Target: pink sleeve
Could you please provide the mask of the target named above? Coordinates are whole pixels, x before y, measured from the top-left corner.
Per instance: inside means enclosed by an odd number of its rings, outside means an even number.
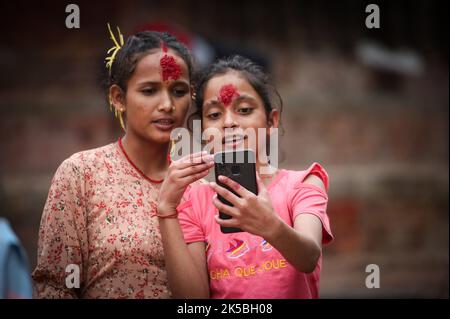
[[[290,200],[292,217],[292,221],[301,214],[312,214],[319,218],[323,227],[323,232],[322,243],[327,244],[333,240],[333,235],[331,231],[329,218],[326,212],[328,200],[327,193],[320,187],[303,182],[311,173],[321,178],[327,190],[329,186],[328,179],[328,175],[324,169],[318,164],[314,162],[306,172],[302,178],[294,184],[294,190]]]
[[[184,238],[186,243],[201,242],[205,242],[205,236],[201,226],[200,220],[198,217],[194,208],[195,203],[193,203],[193,196],[191,196],[191,192],[193,188],[188,188],[183,196],[185,201],[180,204],[177,208],[180,225],[183,232]]]

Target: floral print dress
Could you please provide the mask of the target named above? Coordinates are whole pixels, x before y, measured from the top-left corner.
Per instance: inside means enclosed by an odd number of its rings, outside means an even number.
[[[162,244],[157,217],[153,216],[160,184],[150,182],[134,168],[116,142],[96,149],[76,153],[62,163],[53,178],[46,203],[44,208],[39,231],[38,257],[37,266],[32,275],[34,283],[34,297],[39,298],[170,298]]]

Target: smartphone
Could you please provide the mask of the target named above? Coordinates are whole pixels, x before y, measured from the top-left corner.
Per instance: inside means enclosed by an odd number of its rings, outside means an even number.
[[[238,196],[239,196],[236,192],[225,185],[218,180],[218,176],[221,175],[228,177],[255,194],[258,194],[256,178],[256,174],[255,155],[253,151],[249,150],[237,150],[233,151],[227,151],[214,154],[215,172],[215,180],[217,184],[229,190]],[[224,233],[229,233],[242,232],[242,230],[238,228],[221,226],[221,231]],[[218,199],[223,203],[230,206],[234,206],[221,196],[218,194]],[[221,219],[230,219],[231,216],[219,211],[219,215]]]

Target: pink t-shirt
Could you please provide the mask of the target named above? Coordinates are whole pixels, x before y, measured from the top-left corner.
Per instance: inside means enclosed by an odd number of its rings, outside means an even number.
[[[261,237],[245,232],[226,234],[222,233],[219,226],[214,219],[214,215],[218,214],[216,207],[212,203],[212,198],[215,193],[209,185],[202,185],[192,188],[187,196],[187,201],[179,205],[178,209],[180,222],[186,243],[201,242],[207,242],[206,253],[210,284],[210,292],[211,298],[259,298],[263,299],[288,298],[318,298],[321,256],[314,271],[309,274],[300,272],[290,265],[280,253]],[[301,171],[280,170],[277,176],[267,188],[271,198],[273,207],[286,223],[292,226],[296,217],[301,214],[313,214],[319,218],[323,226],[323,244],[329,243],[333,238],[326,210],[328,198],[326,193],[320,187],[303,183],[308,174],[314,174],[321,178],[328,191],[328,176],[325,170],[318,164],[314,162],[307,170]]]

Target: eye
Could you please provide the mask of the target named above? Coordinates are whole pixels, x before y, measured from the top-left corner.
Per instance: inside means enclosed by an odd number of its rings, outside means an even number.
[[[175,96],[180,97],[185,96],[188,92],[189,91],[185,88],[179,87],[178,88],[174,88],[173,92]]]
[[[155,93],[156,93],[157,89],[156,91],[156,88],[150,87],[148,88],[146,88],[141,91],[143,93],[146,95],[151,95]]]
[[[213,113],[209,113],[206,117],[211,120],[215,120],[219,118],[221,114],[220,112],[211,112]]]
[[[252,108],[248,107],[242,107],[240,108],[236,111],[240,114],[246,115],[251,113],[252,112]]]

